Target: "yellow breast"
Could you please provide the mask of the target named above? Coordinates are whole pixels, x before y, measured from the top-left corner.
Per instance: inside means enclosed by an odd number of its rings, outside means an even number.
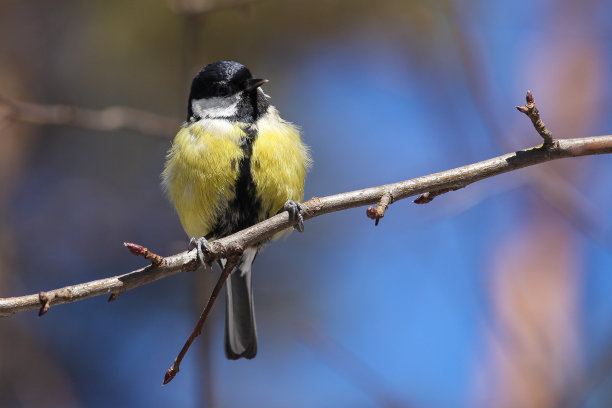
[[[304,193],[304,185],[306,173],[311,164],[311,160],[307,148],[301,140],[297,127],[282,120],[274,107],[270,107],[267,113],[256,123],[258,131],[253,147],[251,162],[251,173],[255,184],[258,197],[261,201],[262,211],[261,218],[264,219],[276,214],[281,210],[287,200],[302,201]]]
[[[249,150],[244,148],[248,135],[243,129],[247,124],[215,119],[204,119],[182,128],[176,136],[168,155],[165,168],[162,174],[162,183],[170,199],[175,206],[183,227],[188,236],[195,238],[209,235],[221,217],[232,211],[231,204],[235,198],[240,162]],[[255,187],[256,200],[253,204],[254,214],[253,223],[263,220],[279,212],[287,200],[303,201],[305,175],[311,162],[307,148],[302,142],[296,127],[282,120],[274,108],[270,108],[255,124],[255,131],[250,160],[250,176]]]
[[[205,237],[213,228],[219,216],[235,194],[234,186],[238,175],[238,164],[243,155],[240,143],[247,136],[240,127],[224,120],[202,120],[182,128],[176,136],[168,155],[165,168],[162,174],[162,183],[179,216],[183,227],[189,237]]]

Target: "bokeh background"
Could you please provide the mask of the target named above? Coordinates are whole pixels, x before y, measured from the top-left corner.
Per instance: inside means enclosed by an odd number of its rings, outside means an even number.
[[[159,176],[170,141],[185,116],[190,80],[203,64],[219,59],[236,59],[271,81],[264,88],[285,118],[301,126],[315,163],[307,179],[306,198],[394,182],[459,166],[541,143],[527,118],[515,110],[530,88],[546,122],[557,138],[598,135],[612,132],[612,3],[605,1],[315,0],[309,1],[253,0],[110,0],[105,2],[5,0],[0,3],[0,297],[15,296],[124,273],[146,264],[128,253],[121,243],[132,240],[166,256],[186,249],[187,242],[176,215],[159,188]],[[34,310],[0,320],[0,407],[607,407],[612,406],[612,185],[612,156],[568,159],[488,179],[420,206],[406,200],[393,204],[377,228],[360,207],[307,221],[306,231],[270,245],[256,260],[254,282],[260,349],[254,361],[226,361],[223,352],[223,297],[172,384],[161,387],[163,376],[195,324],[217,272],[184,273],[129,291],[110,304],[102,297],[55,307],[41,319]]]

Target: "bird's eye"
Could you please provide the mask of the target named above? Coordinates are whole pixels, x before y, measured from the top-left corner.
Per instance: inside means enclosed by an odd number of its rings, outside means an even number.
[[[226,85],[220,85],[217,90],[217,95],[221,97],[229,96],[231,92],[230,87]]]

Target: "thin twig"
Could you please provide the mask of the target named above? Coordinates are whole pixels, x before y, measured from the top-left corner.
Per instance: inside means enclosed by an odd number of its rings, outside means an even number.
[[[152,265],[157,267],[159,266],[163,266],[166,260],[161,256],[150,251],[146,248],[138,244],[132,243],[124,242],[124,246],[135,256],[141,256],[150,261],[151,261]]]
[[[375,220],[375,226],[379,225],[379,220],[384,217],[386,211],[389,205],[393,202],[393,196],[389,193],[384,193],[380,200],[375,207],[368,207],[366,211],[366,215],[370,218]]]
[[[445,189],[461,188],[480,180],[529,166],[563,158],[612,153],[612,135],[570,139],[558,139],[552,147],[545,149],[538,146],[449,170],[396,183],[363,189],[320,198],[315,197],[304,203],[305,210],[303,214],[305,220],[337,211],[378,203],[385,193],[391,193],[394,202],[412,196]],[[120,293],[142,285],[185,270],[195,270],[198,265],[196,249],[166,257],[166,265],[158,267],[151,265],[127,274],[80,284],[46,292],[51,306],[71,302],[105,294]],[[206,253],[206,262],[212,262],[217,259],[226,258],[260,242],[292,226],[297,222],[285,211],[246,229],[210,243],[210,251]],[[0,299],[0,316],[6,316],[25,311],[40,308],[41,304],[38,294]]]
[[[516,106],[517,110],[527,115],[531,120],[536,130],[544,140],[543,148],[547,148],[552,147],[555,141],[551,133],[540,118],[539,111],[535,105],[535,100],[530,90],[528,90],[526,94],[526,106]],[[454,191],[462,187],[456,188],[448,188],[427,192],[421,195],[412,201],[416,204],[426,204],[431,202],[436,197],[449,192]]]
[[[175,135],[179,125],[179,121],[141,110],[127,107],[115,106],[97,110],[65,105],[50,105],[36,104],[16,101],[0,96],[0,120],[4,119],[42,125],[66,125],[101,131],[110,131],[122,129],[134,131],[143,134],[168,139]]]
[[[50,301],[46,293],[41,291],[39,294],[39,298],[41,305],[38,316],[41,316],[47,313],[50,308]]]
[[[457,190],[459,188],[446,188],[448,189],[444,189],[428,192],[422,194],[414,200],[412,201],[416,204],[426,204],[431,202],[435,198],[448,192]]]
[[[165,258],[148,250],[148,249],[138,244],[124,242],[124,246],[135,256],[141,256],[150,261],[153,267],[164,266],[166,262]],[[120,293],[116,292],[110,295],[108,299],[108,303],[115,301],[118,297]],[[47,309],[48,312],[48,306]]]
[[[529,117],[533,124],[536,130],[544,140],[544,147],[549,147],[553,145],[555,141],[551,133],[543,122],[540,117],[539,111],[535,105],[534,97],[529,89],[526,94],[526,105],[522,106],[517,106],[516,109],[525,114]]]
[[[474,22],[469,18],[465,8],[454,2],[448,2],[449,7],[444,10],[451,12],[446,21],[451,29],[451,39],[456,42],[454,46],[459,52],[459,59],[469,95],[478,111],[484,127],[502,149],[514,148],[507,138],[501,136],[513,133],[506,124],[500,122],[493,106],[489,101],[494,100],[496,96],[490,81],[491,74],[487,72],[488,65],[484,55],[482,44],[468,27]],[[602,216],[596,211],[592,211],[589,205],[584,205],[589,202],[584,199],[584,194],[573,194],[575,188],[569,182],[557,183],[554,188],[546,187],[553,184],[550,178],[564,179],[560,173],[549,166],[539,168],[529,176],[525,178],[527,185],[557,209],[575,226],[587,236],[607,248],[611,245],[608,238],[610,221],[606,215]],[[558,200],[559,195],[563,196],[564,200]]]
[[[203,326],[213,306],[222,287],[239,260],[237,256],[231,256],[227,261],[206,305],[205,306],[197,323],[185,344],[171,366],[165,374],[163,384],[164,385],[168,384],[176,375],[179,371],[180,363],[189,349],[194,340],[201,334]]]

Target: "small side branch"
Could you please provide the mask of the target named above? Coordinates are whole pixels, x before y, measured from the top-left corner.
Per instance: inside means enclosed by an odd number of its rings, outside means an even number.
[[[163,384],[164,385],[168,384],[176,375],[179,371],[180,365],[181,362],[194,340],[201,334],[203,326],[217,298],[220,291],[240,258],[236,255],[228,259],[207,303],[197,323],[185,344],[171,366],[165,374]]]
[[[74,297],[73,291],[71,287],[67,287],[61,289],[48,292],[41,291],[38,295],[38,298],[40,306],[38,317],[42,316],[48,312],[52,304],[68,302],[72,302]]]
[[[50,302],[48,297],[46,293],[42,291],[39,294],[39,298],[41,305],[41,307],[38,314],[39,317],[47,313],[50,308]]]
[[[526,105],[516,107],[519,111],[527,115],[532,122],[536,130],[543,139],[544,142],[542,147],[546,149],[554,146],[555,140],[543,121],[541,120],[539,111],[535,105],[535,100],[530,90],[528,90],[526,94]],[[413,201],[416,204],[426,204],[431,202],[435,198],[448,192],[457,190],[465,186],[455,186],[457,187],[443,189],[427,192],[422,194]]]
[[[156,267],[163,266],[165,263],[165,259],[161,256],[150,251],[146,248],[138,244],[124,242],[124,246],[135,256],[141,256],[150,261],[151,261],[152,265]]]
[[[427,192],[423,194],[422,194],[414,200],[412,201],[416,204],[426,204],[431,202],[435,198],[451,191],[455,191],[461,188],[463,188],[463,186],[460,187],[450,188]]]
[[[384,217],[386,211],[388,207],[393,201],[391,193],[385,192],[378,203],[377,203],[376,207],[369,206],[366,211],[366,215],[370,218],[375,220],[375,226],[379,225],[379,220]]]
[[[533,124],[536,130],[544,140],[544,147],[550,147],[554,145],[555,140],[550,132],[540,117],[539,111],[535,105],[535,101],[533,96],[530,90],[528,90],[526,96],[526,105],[522,106],[517,106],[516,109],[525,114],[529,117]]]
[[[151,262],[152,267],[161,267],[165,266],[166,262],[165,258],[148,250],[148,249],[138,244],[132,243],[124,242],[124,246],[134,255],[143,257]],[[118,292],[111,294],[108,299],[109,303],[114,301],[118,298],[119,294]]]

